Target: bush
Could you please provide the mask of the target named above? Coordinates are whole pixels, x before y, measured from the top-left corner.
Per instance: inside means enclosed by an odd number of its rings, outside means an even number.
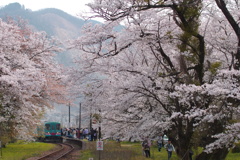
[[[232,153],[240,153],[240,143],[237,143],[239,144],[235,144],[237,145],[232,149]]]
[[[5,148],[7,143],[9,143],[11,140],[9,136],[3,135],[4,136],[0,136],[0,140],[3,148]]]

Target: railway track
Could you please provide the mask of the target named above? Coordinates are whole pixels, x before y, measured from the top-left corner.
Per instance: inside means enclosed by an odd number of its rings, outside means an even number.
[[[61,143],[62,144],[57,144],[61,146],[61,148],[60,149],[49,154],[45,155],[42,157],[35,159],[38,160],[59,160],[65,156],[69,154],[70,154],[70,152],[74,150],[74,147],[73,146],[69,144]]]

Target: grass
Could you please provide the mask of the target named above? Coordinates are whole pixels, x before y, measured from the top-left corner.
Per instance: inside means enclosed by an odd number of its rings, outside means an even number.
[[[233,153],[229,152],[225,160],[239,160],[240,158],[240,153]]]
[[[81,153],[79,160],[89,160],[89,158],[93,158],[94,160],[98,160],[99,158],[99,153],[100,155],[100,159],[103,160],[159,160],[167,160],[167,151],[164,149],[161,150],[161,152],[158,152],[156,144],[151,147],[151,158],[147,158],[143,156],[140,142],[124,142],[118,143],[114,141],[104,141],[104,150],[102,151],[97,151],[96,148],[96,142],[86,142],[86,146],[85,150],[80,151]],[[21,141],[20,141],[16,143],[12,143],[8,144],[6,148],[2,148],[2,152],[3,156],[0,159],[1,160],[24,160],[30,157],[40,156],[39,155],[44,152],[51,150],[55,148],[55,145],[53,144],[34,142],[28,143]],[[235,160],[240,159],[240,153],[231,153],[231,151],[230,151],[226,159],[227,160]],[[175,152],[174,151],[171,160],[180,160],[177,156]]]
[[[6,146],[6,148],[2,148],[2,156],[0,159],[3,160],[24,160],[30,157],[38,156],[39,155],[45,151],[51,150],[55,148],[55,145],[53,144],[42,143],[36,142],[27,143],[22,141],[20,141],[16,143],[11,143]]]
[[[136,143],[130,142],[123,142],[119,143],[112,141],[105,141],[104,144],[104,150],[102,151],[96,151],[96,142],[86,142],[86,149],[81,151],[81,156],[79,160],[89,160],[89,158],[93,158],[94,160],[98,160],[99,158],[99,152],[100,154],[100,159],[103,160],[154,160],[167,160],[167,152],[163,147],[161,151],[162,152],[158,152],[157,146],[153,145],[151,148],[151,158],[147,158],[143,156],[140,142],[134,142]],[[233,153],[229,152],[227,156],[226,160],[235,160],[240,159],[240,153]],[[180,157],[179,159],[174,151],[171,160],[181,160]],[[202,152],[200,148],[198,153]],[[194,155],[193,158],[194,159],[196,155]]]
[[[95,160],[95,159],[99,159],[99,154],[101,159],[102,160],[118,160],[125,159],[129,160],[134,156],[134,152],[131,150],[126,149],[120,146],[120,144],[112,141],[105,141],[104,144],[104,150],[102,151],[97,151],[96,148],[96,142],[87,142],[87,148],[83,151],[81,151],[81,155],[80,159],[83,160],[89,160],[89,158],[93,158]]]
[[[151,158],[146,158],[143,154],[142,150],[141,143],[135,143],[123,142],[119,143],[112,141],[105,141],[104,144],[104,150],[102,151],[97,151],[96,148],[96,142],[87,142],[87,147],[85,150],[81,151],[81,155],[80,160],[89,160],[89,158],[98,159],[99,159],[99,152],[101,160],[148,160],[152,159],[153,160],[167,160],[167,151],[163,148],[161,152],[158,152],[157,147],[155,146],[154,145],[151,149]],[[178,159],[175,153],[173,153],[171,160],[178,160]]]

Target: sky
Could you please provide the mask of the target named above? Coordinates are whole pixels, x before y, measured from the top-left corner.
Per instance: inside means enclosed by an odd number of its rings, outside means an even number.
[[[77,16],[80,12],[89,11],[88,7],[84,5],[91,2],[93,0],[0,0],[0,7],[2,7],[9,4],[10,3],[18,2],[19,3],[22,5],[24,5],[26,9],[30,9],[33,11],[46,8],[56,8],[68,13],[74,16]]]

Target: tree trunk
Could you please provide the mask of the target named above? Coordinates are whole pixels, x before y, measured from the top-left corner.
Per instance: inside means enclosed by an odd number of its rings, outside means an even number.
[[[181,160],[189,160],[189,152],[191,147],[190,144],[191,138],[189,138],[193,136],[188,134],[184,136],[184,138],[182,137],[177,141],[178,145],[176,145],[176,154],[179,155],[177,156],[181,158]]]
[[[224,14],[229,23],[232,27],[238,39],[238,46],[237,51],[235,57],[236,61],[234,67],[234,69],[240,70],[240,27],[236,20],[233,17],[231,13],[230,13],[224,0],[215,0],[217,5],[221,10],[223,14]]]
[[[229,151],[228,150],[227,148],[218,148],[220,149],[213,150],[213,152],[208,154],[204,152],[203,152],[196,157],[196,160],[224,160]],[[214,120],[216,121],[212,124],[207,124],[212,127],[211,128],[210,130],[207,130],[207,134],[205,135],[216,135],[216,134],[224,132],[224,129],[225,123],[224,123],[220,121]],[[202,145],[203,147],[215,141],[216,139],[213,138],[208,136],[203,136],[202,141]]]
[[[216,150],[212,153],[208,154],[204,152],[203,152],[197,156],[195,160],[225,160],[226,157],[228,153],[228,149],[226,148],[221,148],[223,149],[218,149]]]
[[[183,121],[182,119],[178,119],[178,127],[172,132],[170,140],[171,140],[175,148],[176,152],[176,153],[181,159],[182,160],[190,160],[189,157],[189,152],[192,146],[191,142],[193,137],[193,123],[188,121],[187,122],[186,121],[187,125],[183,125]],[[175,138],[177,137],[173,135],[178,135],[178,139]]]
[[[131,142],[131,139],[134,137],[133,136],[129,137],[129,140],[127,141]]]

